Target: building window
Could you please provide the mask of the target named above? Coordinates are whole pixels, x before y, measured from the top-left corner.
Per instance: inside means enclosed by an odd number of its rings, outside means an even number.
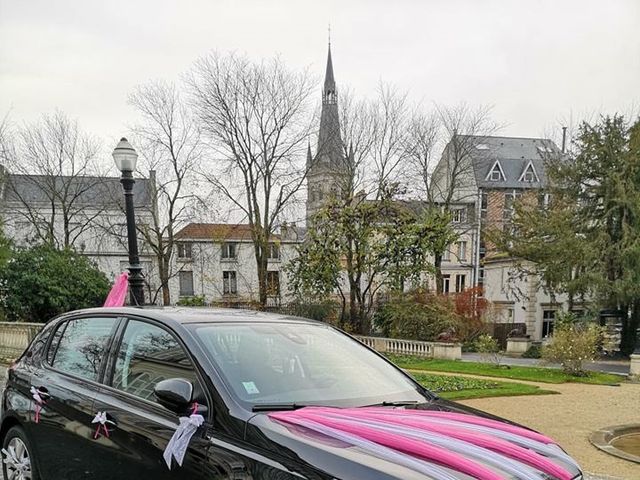
[[[531,183],[537,180],[535,174],[535,173],[532,169],[532,167],[529,167],[524,173],[523,177],[523,181],[526,182]]]
[[[267,285],[267,294],[271,296],[278,296],[280,292],[280,282],[279,271],[267,271],[266,283]]]
[[[455,223],[464,223],[466,220],[466,209],[462,208],[458,209],[454,209],[452,212],[452,222]]]
[[[190,243],[177,243],[178,258],[185,259],[191,259],[192,257],[192,244]]]
[[[193,271],[180,271],[178,275],[179,275],[179,296],[194,296],[193,279]]]
[[[504,202],[503,216],[503,220],[507,221],[510,220],[515,212],[515,201],[520,197],[522,192],[514,191],[505,193]]]
[[[538,204],[539,208],[546,208],[549,206],[550,202],[550,198],[551,198],[549,193],[540,192],[538,196]]]
[[[449,262],[450,260],[450,254],[451,254],[450,250],[450,246],[447,246],[442,256],[442,260],[445,261]]]
[[[458,274],[460,275],[456,275],[456,292],[459,293],[464,291],[465,290],[466,276],[465,274]]]
[[[458,260],[462,262],[467,260],[466,256],[467,250],[467,242],[465,241],[459,241],[457,244],[457,252]]]
[[[542,334],[542,337],[545,338],[551,336],[553,332],[556,312],[555,310],[543,310]]]
[[[237,280],[235,271],[223,271],[223,294],[228,295],[237,294]]]
[[[481,208],[480,206],[481,214],[481,218],[484,219],[486,218],[488,205],[488,193],[486,192],[482,192],[481,195]]]
[[[445,294],[450,292],[450,277],[452,277],[448,274],[444,275],[443,276],[443,293],[445,293]]]
[[[237,257],[237,243],[227,242],[222,244],[222,254],[221,254],[223,259],[236,259]]]
[[[268,259],[275,260],[281,259],[280,258],[280,249],[278,244],[274,243],[269,243],[268,248]]]

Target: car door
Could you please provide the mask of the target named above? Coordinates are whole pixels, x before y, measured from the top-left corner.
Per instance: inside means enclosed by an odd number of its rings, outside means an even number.
[[[107,417],[114,425],[109,439],[103,436],[95,443],[98,447],[96,454],[108,462],[110,469],[106,472],[100,472],[99,479],[150,478],[157,480],[185,478],[192,480],[224,478],[208,470],[206,460],[209,444],[200,431],[193,436],[183,466],[178,466],[174,461],[170,470],[163,459],[163,453],[179,422],[179,416],[156,402],[153,392],[156,384],[161,380],[178,377],[186,379],[194,384],[200,411],[207,419],[207,399],[199,376],[185,348],[172,332],[162,325],[149,320],[129,319],[121,330],[118,343],[113,346],[108,378],[96,397],[95,410],[106,412]]]
[[[32,372],[31,385],[46,391],[50,397],[39,413],[39,421],[35,423],[35,406],[29,429],[36,460],[44,479],[64,478],[68,480],[94,478],[98,464],[93,461],[94,434],[95,426],[91,424],[95,414],[93,406],[94,399],[99,389],[99,382],[108,350],[118,322],[115,316],[73,318],[61,322],[55,328],[45,356]]]

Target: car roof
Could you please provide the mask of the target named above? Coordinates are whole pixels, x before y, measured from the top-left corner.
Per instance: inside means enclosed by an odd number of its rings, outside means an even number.
[[[99,314],[107,312],[111,315],[116,314],[147,317],[166,322],[175,321],[182,324],[199,323],[225,323],[240,322],[263,323],[296,323],[321,324],[322,322],[280,313],[263,312],[245,309],[221,308],[214,307],[146,306],[144,307],[106,307],[77,310],[64,315],[81,314]]]

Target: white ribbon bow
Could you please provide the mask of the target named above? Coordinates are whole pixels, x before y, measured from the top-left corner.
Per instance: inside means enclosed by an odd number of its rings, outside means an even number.
[[[172,458],[175,458],[179,466],[182,466],[185,455],[191,439],[194,434],[197,430],[204,422],[204,417],[199,414],[193,414],[188,417],[179,417],[180,423],[165,449],[163,456],[169,469],[171,469]]]
[[[95,432],[94,439],[96,439],[100,434],[102,430],[107,438],[109,438],[109,433],[108,429],[107,424],[113,424],[115,423],[107,419],[107,412],[105,411],[102,412],[98,411],[91,423],[93,424],[97,423],[98,425]]]
[[[99,410],[92,421],[92,423],[100,423],[101,425],[105,425],[105,424],[110,421],[107,419],[107,413],[106,411],[100,412]]]
[[[39,404],[42,404],[44,401],[40,394],[39,390],[37,389],[33,386],[31,386],[30,391],[34,400]]]

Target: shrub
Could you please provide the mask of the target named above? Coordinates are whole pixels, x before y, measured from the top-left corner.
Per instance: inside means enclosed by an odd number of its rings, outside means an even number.
[[[503,357],[503,353],[500,349],[497,340],[487,334],[483,334],[478,337],[475,342],[476,351],[480,354],[481,358],[484,363],[492,363],[499,367]]]
[[[280,310],[283,313],[329,323],[334,324],[337,322],[339,307],[337,303],[333,301],[328,300],[323,302],[294,302],[290,303]]]
[[[26,249],[16,249],[12,251],[10,259],[0,267],[0,285],[1,293],[0,300],[7,319],[11,321],[25,321],[44,322],[57,315],[68,311],[82,308],[102,306],[110,288],[110,283],[107,278],[89,259],[69,249],[59,250],[47,245],[41,245]]]
[[[535,345],[531,345],[522,355],[522,358],[526,358],[539,359],[541,358],[541,346],[537,344],[533,344]]]
[[[584,364],[597,358],[598,348],[604,330],[596,324],[584,321],[578,321],[573,314],[561,314],[556,322],[555,329],[550,343],[542,349],[542,358],[548,362],[560,363],[565,373],[576,376],[585,376]]]
[[[460,327],[460,318],[455,311],[455,305],[450,297],[430,293],[420,289],[406,293],[393,295],[390,300],[379,308],[374,317],[374,325],[385,335],[394,338],[401,338],[426,341],[434,341],[446,336],[448,341],[452,341]]]
[[[474,342],[476,338],[487,331],[486,317],[490,315],[492,311],[492,305],[483,295],[483,291],[482,287],[473,287],[455,295],[455,310],[461,320],[458,335],[459,339],[466,343],[470,343]]]
[[[197,295],[195,296],[183,297],[178,300],[177,305],[182,306],[205,306],[206,304],[204,295]]]

